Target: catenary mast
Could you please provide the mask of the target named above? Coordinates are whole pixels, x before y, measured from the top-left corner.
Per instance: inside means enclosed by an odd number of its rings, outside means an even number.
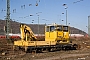
[[[9,39],[10,26],[10,0],[7,0],[7,5],[6,18],[6,38]]]

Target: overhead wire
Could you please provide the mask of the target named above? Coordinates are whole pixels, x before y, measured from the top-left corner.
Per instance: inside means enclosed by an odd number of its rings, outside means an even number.
[[[20,13],[16,11],[18,9],[14,8],[16,9],[12,9],[12,12],[11,10],[10,14],[14,14],[14,13],[18,14],[22,14],[24,13]],[[26,7],[25,3],[24,5],[21,5],[21,9],[25,9]],[[36,1],[36,6],[38,6],[38,3],[41,1],[39,0]],[[2,12],[6,11],[6,9],[5,11],[2,7],[1,13]],[[29,17],[29,14],[25,16],[25,17]],[[32,6],[32,4],[29,4],[29,6]],[[2,0],[2,1],[3,1],[4,0]],[[18,18],[19,18],[19,17],[18,16]]]
[[[79,0],[72,3],[77,3],[85,0]]]

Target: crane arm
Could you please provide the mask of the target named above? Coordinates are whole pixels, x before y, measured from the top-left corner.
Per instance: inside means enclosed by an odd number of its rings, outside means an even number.
[[[37,39],[34,35],[33,30],[32,32],[31,28],[24,24],[20,24],[21,37],[22,40],[26,40],[27,42],[27,40],[34,41]]]

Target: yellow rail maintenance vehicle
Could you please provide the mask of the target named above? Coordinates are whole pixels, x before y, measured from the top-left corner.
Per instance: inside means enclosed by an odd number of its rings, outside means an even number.
[[[56,41],[57,43],[64,44],[68,44],[70,42],[69,39],[69,26],[66,26],[54,24],[53,25],[49,25],[45,27],[45,41]]]
[[[31,52],[32,51],[43,51],[47,50],[48,51],[52,51],[60,49],[61,50],[62,49],[67,50],[72,49],[76,49],[77,45],[78,44],[74,44],[70,43],[69,33],[70,29],[69,31],[69,26],[54,24],[53,24],[45,26],[45,41],[38,41],[37,39],[34,35],[33,30],[32,32],[31,28],[24,24],[21,24],[20,27],[21,35],[21,39],[16,41],[14,41],[14,47],[20,47],[17,49],[21,49],[27,52],[27,51]]]

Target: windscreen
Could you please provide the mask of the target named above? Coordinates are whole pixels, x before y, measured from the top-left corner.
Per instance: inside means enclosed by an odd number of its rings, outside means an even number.
[[[56,28],[57,31],[62,31],[62,26],[60,25],[59,24]]]
[[[56,25],[58,26],[47,26],[46,28],[46,32],[53,31],[63,31],[63,27],[60,25]]]
[[[60,25],[56,26],[50,26],[50,31],[62,31],[62,26]]]

